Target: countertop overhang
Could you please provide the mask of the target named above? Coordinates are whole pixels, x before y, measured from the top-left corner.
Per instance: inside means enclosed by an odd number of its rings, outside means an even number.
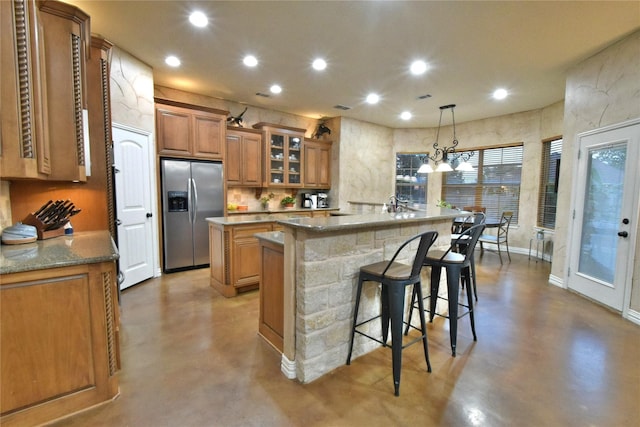
[[[284,245],[284,234],[280,231],[270,231],[272,232],[267,232],[257,233],[253,235],[260,240],[272,243],[276,245]]]
[[[465,212],[460,210],[434,207],[436,208],[429,208],[425,211],[398,212],[394,213],[364,214],[359,214],[343,216],[334,216],[319,218],[296,218],[282,219],[275,221],[279,224],[297,229],[316,232],[325,232],[352,229],[377,227],[381,227],[398,224],[405,224],[429,222],[446,219],[452,219],[465,214]]]
[[[108,231],[89,231],[87,232],[77,232],[71,235],[67,235],[45,240],[41,240],[31,243],[16,245],[0,245],[0,274],[6,274],[77,265],[98,263],[108,261],[116,261],[119,257],[119,253]]]

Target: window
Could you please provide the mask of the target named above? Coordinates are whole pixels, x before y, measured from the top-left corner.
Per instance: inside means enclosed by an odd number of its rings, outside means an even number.
[[[442,199],[454,206],[461,208],[465,206],[482,206],[486,208],[486,213],[488,221],[496,221],[500,219],[503,211],[514,211],[512,224],[517,224],[521,177],[523,146],[519,145],[507,147],[493,148],[473,151],[473,155],[469,160],[475,170],[467,172],[455,171],[445,173],[443,178]],[[457,164],[451,164],[454,169]],[[472,152],[463,152],[469,154]]]
[[[427,188],[427,174],[422,174],[418,175],[417,171],[420,167],[426,154],[414,153],[398,153],[396,156],[396,194],[399,199],[408,201],[409,205],[418,205],[423,208],[426,204]]]
[[[541,175],[538,207],[537,224],[540,227],[555,229],[558,183],[562,148],[562,139],[553,139],[555,140],[544,141],[542,150]]]

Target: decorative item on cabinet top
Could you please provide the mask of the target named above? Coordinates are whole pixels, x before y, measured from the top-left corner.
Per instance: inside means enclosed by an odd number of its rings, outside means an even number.
[[[248,108],[249,107],[245,107],[245,109],[238,116],[234,116],[230,115],[227,118],[227,125],[230,126],[243,128],[243,121],[242,117],[246,112]]]

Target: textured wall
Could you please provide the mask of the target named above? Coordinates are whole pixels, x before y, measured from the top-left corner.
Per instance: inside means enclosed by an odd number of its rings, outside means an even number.
[[[121,49],[114,47],[112,53],[110,89],[111,95],[112,121],[114,123],[125,125],[155,134],[155,130],[153,78],[151,67]]]
[[[332,175],[332,184],[339,186],[339,206],[342,210],[349,211],[348,201],[365,201],[386,202],[395,191],[395,154],[393,146],[393,130],[386,127],[343,117],[340,121],[339,142],[333,151],[338,150],[339,168],[338,177]]]
[[[577,134],[640,117],[640,30],[597,54],[575,67],[570,72],[566,83],[564,125],[564,138],[557,211],[565,212],[569,211],[573,194],[573,185],[572,178],[575,167]],[[567,259],[567,245],[569,237],[569,216],[558,218],[556,226],[556,241],[552,274],[564,280],[568,266]],[[634,299],[630,307],[640,311],[640,292],[633,291]],[[636,247],[636,272],[639,254]],[[637,277],[633,287],[638,288]]]

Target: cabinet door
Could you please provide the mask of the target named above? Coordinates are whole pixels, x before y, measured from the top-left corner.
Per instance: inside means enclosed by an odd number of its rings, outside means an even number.
[[[329,189],[331,185],[331,145],[322,147],[318,148],[317,169],[317,187],[325,189]]]
[[[242,139],[239,135],[231,134],[227,134],[226,139],[226,152],[225,165],[226,181],[228,185],[238,186],[242,184],[241,172],[242,158],[242,146],[241,148]]]
[[[310,140],[305,140],[304,147],[304,186],[307,188],[317,188],[326,189],[330,188],[331,152],[331,143],[322,141]]]
[[[267,169],[266,173],[268,186],[285,186],[285,182],[287,162],[287,156],[285,140],[286,136],[281,134],[273,133],[267,133],[266,144],[267,148],[266,157],[266,161]]]
[[[191,155],[201,158],[222,159],[223,155],[224,134],[225,124],[222,118],[216,115],[203,113],[194,113],[192,116],[192,142],[193,146],[191,151]]]
[[[287,137],[287,179],[286,181],[289,187],[302,187],[302,162],[303,158],[302,143],[302,136],[291,135]]]
[[[187,110],[162,106],[156,108],[157,131],[158,147],[159,154],[167,155],[188,156],[191,154],[190,147],[190,116]]]
[[[50,180],[65,181],[86,181],[84,127],[83,111],[86,107],[85,64],[89,16],[73,6],[60,2],[42,2],[40,6],[40,17],[42,24],[42,38],[45,55],[44,69],[46,74],[47,89],[46,91],[48,118],[48,130],[51,147],[51,167]]]
[[[319,149],[314,145],[306,144],[304,150],[305,157],[304,170],[304,178],[305,186],[308,187],[314,188],[318,186],[319,179],[318,176],[318,155]]]
[[[0,178],[36,178],[45,179],[50,172],[50,155],[47,125],[47,110],[43,104],[46,79],[41,69],[44,59],[42,50],[38,48],[41,35],[37,10],[34,0],[0,1],[0,28],[6,28],[0,41],[1,66],[0,73],[2,80],[0,91],[2,110],[0,126]]]
[[[233,231],[232,256],[232,283],[234,287],[255,286],[259,285],[260,264],[259,263],[259,242],[257,238],[253,237],[255,233],[271,231],[271,225],[257,225],[255,226],[242,226],[234,227]]]
[[[242,178],[243,184],[247,186],[258,187],[261,185],[262,177],[262,158],[261,154],[262,150],[262,141],[260,135],[244,135],[242,143]]]

